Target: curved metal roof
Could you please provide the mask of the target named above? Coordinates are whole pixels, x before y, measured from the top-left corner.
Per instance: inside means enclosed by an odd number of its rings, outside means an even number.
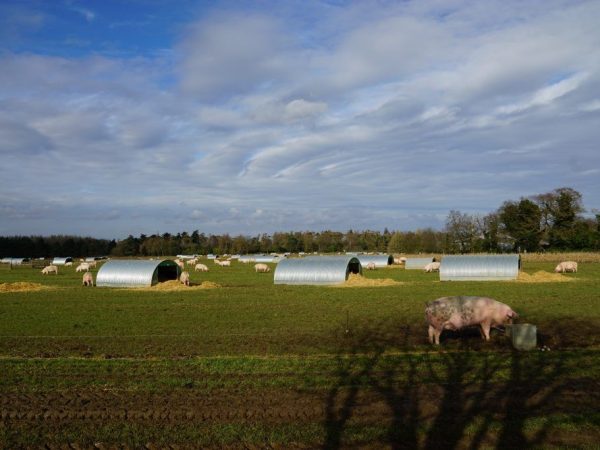
[[[434,261],[434,257],[420,257],[418,258],[407,258],[406,262],[405,263],[405,269],[422,270],[428,264]]]
[[[240,255],[237,259],[241,262],[246,262],[267,263],[278,263],[286,257],[278,256],[274,255],[254,254],[248,254],[246,255]]]
[[[161,281],[165,281],[171,279],[178,279],[180,272],[179,266],[172,260],[111,260],[102,265],[98,272],[96,280],[96,286],[103,287],[134,287],[151,286]]]
[[[351,256],[311,256],[303,258],[284,259],[280,261],[275,270],[274,277],[274,284],[281,284],[314,285],[324,285],[339,284],[343,283],[347,280],[349,273],[362,273],[362,267],[358,258]]]
[[[511,280],[517,279],[520,267],[520,255],[455,255],[453,256],[444,256],[441,263],[440,270],[440,281],[449,281],[451,280],[460,281]]]
[[[269,255],[254,255],[254,262],[261,263],[278,263],[287,258],[284,257]]]
[[[73,262],[73,261],[72,257],[54,257],[52,263],[54,265],[63,265],[67,263],[68,262]]]
[[[14,265],[20,265],[23,263],[28,262],[31,260],[28,258],[14,258],[8,257],[6,258],[2,258],[1,263],[4,263]]]
[[[370,262],[375,263],[375,266],[380,268],[382,267],[386,267],[389,265],[393,264],[394,259],[392,255],[375,255],[361,254],[356,256],[360,260],[362,267],[366,266]]]

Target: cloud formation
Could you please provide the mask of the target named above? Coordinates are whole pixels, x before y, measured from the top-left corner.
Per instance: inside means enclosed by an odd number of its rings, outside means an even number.
[[[326,3],[280,5],[276,3],[249,11],[227,8],[204,11],[179,28],[178,38],[168,51],[142,51],[143,56],[116,58],[99,50],[82,57],[5,49],[0,55],[0,180],[0,234],[74,233],[108,237],[199,229],[206,232],[242,234],[303,229],[409,229],[441,226],[450,209],[486,214],[506,200],[570,185],[582,193],[586,206],[600,208],[600,153],[597,148],[600,141],[600,4],[591,1],[513,2],[429,2],[378,5],[361,2],[342,7]],[[94,14],[89,20],[98,25],[103,16]],[[42,14],[32,8],[31,18]]]

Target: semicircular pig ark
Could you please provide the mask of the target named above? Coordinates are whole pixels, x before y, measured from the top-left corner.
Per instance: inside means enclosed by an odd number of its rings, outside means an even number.
[[[475,296],[452,296],[437,299],[426,304],[425,314],[429,327],[428,333],[430,342],[439,345],[439,339],[443,330],[458,330],[470,326],[479,326],[484,339],[489,341],[491,328],[511,323],[519,315],[507,305],[490,298]]]

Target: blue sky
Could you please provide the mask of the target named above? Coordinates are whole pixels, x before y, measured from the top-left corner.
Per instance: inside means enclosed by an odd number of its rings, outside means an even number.
[[[589,211],[600,205],[600,1],[413,1],[247,2],[134,0],[128,1],[3,1],[0,7],[0,234],[75,234],[107,237],[198,230],[210,233],[252,234],[287,230],[441,228],[450,209],[485,215],[504,202],[566,186],[579,190]]]

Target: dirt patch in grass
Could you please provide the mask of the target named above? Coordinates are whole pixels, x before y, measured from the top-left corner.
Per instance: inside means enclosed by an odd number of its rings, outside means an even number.
[[[39,283],[23,282],[15,282],[13,283],[0,283],[0,293],[21,292],[27,292],[45,290],[50,288]]]
[[[170,280],[168,281],[159,283],[151,287],[147,288],[134,288],[137,290],[160,291],[186,291],[195,290],[212,289],[219,288],[222,286],[217,283],[209,281],[205,281],[199,284],[191,283],[189,287],[176,280]]]
[[[566,282],[573,281],[573,279],[562,274],[558,273],[554,273],[543,271],[538,271],[532,274],[520,271],[516,282],[534,283],[555,282]]]
[[[343,284],[332,286],[333,287],[373,287],[388,286],[399,285],[403,284],[403,283],[390,279],[372,279],[366,278],[358,274],[350,274],[347,281]]]
[[[224,389],[207,392],[193,379],[180,388],[157,392],[102,389],[74,389],[51,391],[3,393],[0,399],[0,426],[4,426],[6,448],[244,448],[406,448],[407,436],[412,436],[413,448],[419,448],[416,439],[427,441],[432,446],[423,448],[444,448],[449,439],[457,442],[451,448],[476,448],[502,442],[504,448],[546,448],[549,441],[562,449],[569,443],[575,448],[587,448],[586,444],[596,442],[599,436],[592,414],[598,398],[593,380],[583,379],[561,382],[543,378],[511,384],[491,383],[485,379],[477,379],[466,386],[454,379],[439,384],[430,382],[392,383],[387,372],[372,371],[359,365],[365,373],[360,377],[352,371],[333,381],[332,389],[298,389],[275,388],[238,390]],[[302,436],[268,435],[268,442],[256,432],[262,425],[271,429],[286,426],[323,428],[324,434],[309,433]],[[493,427],[484,428],[481,436],[473,436],[471,424],[493,419]],[[373,430],[373,424],[383,425],[374,435],[352,436],[352,429]],[[250,433],[223,434],[223,427],[252,429]],[[398,407],[409,388],[412,410]],[[526,426],[541,415],[537,430],[543,431],[537,436]],[[192,430],[203,426],[206,444]],[[407,428],[407,434],[396,432],[398,422]],[[382,382],[389,382],[385,391],[375,389]],[[344,436],[344,445],[332,445],[340,436]],[[151,445],[139,446],[139,442],[158,442]],[[568,420],[569,427],[560,428],[560,424]],[[453,398],[448,405],[439,399]],[[180,429],[171,427],[186,425],[188,430]],[[124,432],[107,433],[110,428]],[[94,441],[103,441],[104,445],[94,445]],[[529,402],[539,405],[531,408]]]

